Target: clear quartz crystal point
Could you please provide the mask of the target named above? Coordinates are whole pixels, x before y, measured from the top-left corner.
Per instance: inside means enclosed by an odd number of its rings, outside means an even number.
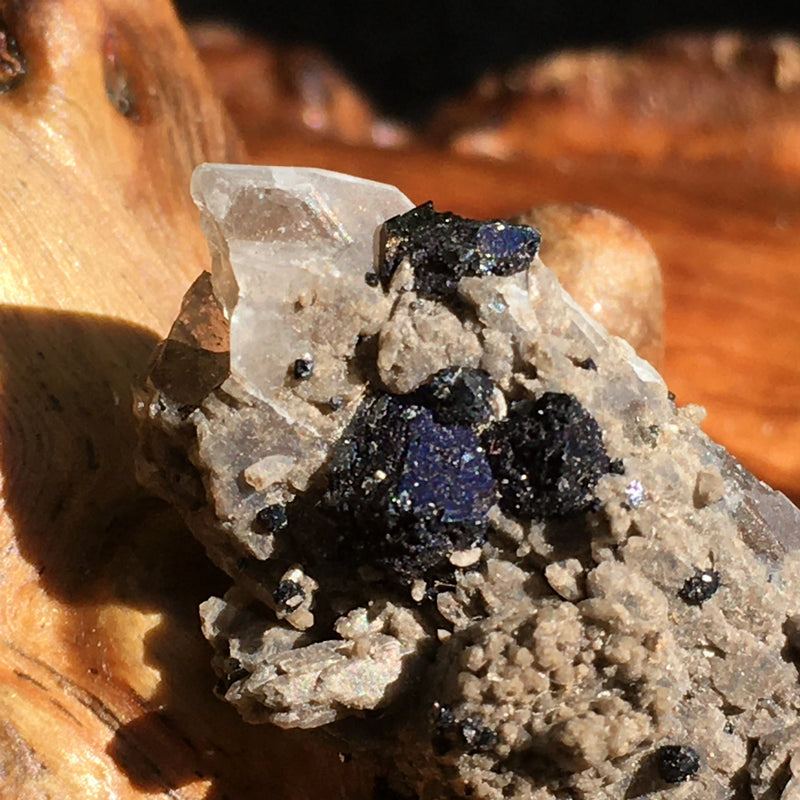
[[[311,302],[320,288],[335,281],[340,290],[363,283],[365,273],[374,267],[377,228],[388,218],[408,211],[414,205],[395,187],[321,169],[204,164],[194,170],[191,193],[201,212],[201,223],[211,251],[213,289],[230,321],[231,373],[264,400],[285,381],[287,366],[310,349],[310,331],[299,321],[287,325],[291,304]]]

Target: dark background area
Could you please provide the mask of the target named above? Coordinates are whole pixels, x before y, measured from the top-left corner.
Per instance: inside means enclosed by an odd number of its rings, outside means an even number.
[[[277,43],[314,44],[326,53],[360,86],[385,113],[413,120],[421,120],[438,100],[468,88],[487,68],[511,65],[527,57],[538,56],[564,47],[597,44],[630,44],[667,31],[739,29],[755,33],[794,32],[800,30],[800,4],[711,2],[704,4],[696,2],[648,3],[641,0],[545,0],[536,3],[523,0],[387,0],[305,0],[301,2],[264,2],[232,0],[222,6],[213,0],[177,0],[178,8],[186,20],[214,19],[232,22]]]

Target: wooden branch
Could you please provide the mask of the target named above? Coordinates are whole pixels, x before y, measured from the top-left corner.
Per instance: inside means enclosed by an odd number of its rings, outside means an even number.
[[[0,2],[0,152],[4,155],[0,188],[0,468],[2,472],[0,650],[0,796],[22,800],[45,798],[204,798],[290,797],[321,796],[318,774],[350,791],[362,768],[341,766],[335,750],[316,747],[306,739],[246,725],[211,693],[210,651],[199,633],[197,603],[224,583],[171,512],[136,489],[132,468],[133,434],[131,387],[159,336],[167,332],[186,287],[207,264],[208,254],[188,192],[190,172],[202,160],[239,160],[240,145],[172,8],[166,0],[65,0],[49,3]],[[313,760],[320,772],[294,768]]]

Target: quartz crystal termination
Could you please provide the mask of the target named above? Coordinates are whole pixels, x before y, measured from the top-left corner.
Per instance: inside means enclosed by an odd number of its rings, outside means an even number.
[[[364,758],[381,758],[396,789],[430,800],[458,797],[611,800],[635,797],[790,800],[800,778],[800,694],[797,665],[800,642],[800,513],[786,498],[762,484],[698,429],[699,409],[676,407],[658,373],[579,309],[534,253],[539,241],[529,228],[471,221],[413,205],[394,189],[327,172],[206,165],[193,182],[212,250],[213,279],[206,274],[190,289],[169,338],[159,349],[138,401],[141,479],[177,506],[214,561],[234,580],[227,595],[205,601],[200,612],[220,681],[216,691],[251,721],[306,728],[333,725]]]
[[[375,260],[375,232],[383,221],[410,209],[413,205],[395,188],[320,170],[273,168],[267,173],[260,167],[238,166],[221,170],[211,165],[202,165],[193,173],[192,194],[201,211],[201,224],[212,249],[212,286],[230,323],[231,374],[265,400],[284,382],[288,365],[296,366],[310,350],[314,320],[290,314],[286,303],[314,303],[315,296],[329,294],[334,285],[337,297],[354,296]],[[352,202],[339,202],[350,193]],[[339,326],[346,326],[346,319],[339,319]]]

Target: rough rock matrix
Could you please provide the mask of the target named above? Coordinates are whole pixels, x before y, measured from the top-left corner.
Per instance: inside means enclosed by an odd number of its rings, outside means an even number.
[[[700,431],[701,409],[676,406],[656,371],[581,311],[537,257],[538,232],[502,221],[475,222],[413,204],[391,187],[315,170],[204,165],[192,183],[212,252],[212,268],[191,287],[169,338],[160,346],[137,404],[141,431],[140,478],[178,507],[212,559],[234,580],[229,593],[201,605],[203,631],[213,646],[219,693],[249,721],[307,728],[329,725],[354,748],[384,759],[390,784],[402,797],[542,800],[661,798],[789,800],[800,795],[800,511],[757,480]]]

